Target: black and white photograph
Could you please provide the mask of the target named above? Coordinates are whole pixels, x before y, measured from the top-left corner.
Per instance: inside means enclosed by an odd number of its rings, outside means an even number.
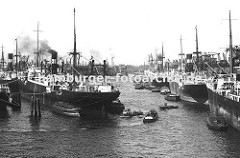
[[[9,0],[0,2],[0,158],[195,158],[240,158],[240,15],[239,2],[235,0]]]

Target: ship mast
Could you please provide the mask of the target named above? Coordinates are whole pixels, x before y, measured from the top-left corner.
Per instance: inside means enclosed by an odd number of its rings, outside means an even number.
[[[196,33],[196,64],[197,68],[200,66],[198,65],[199,63],[199,57],[198,44],[198,33],[197,26],[195,27]]]
[[[73,75],[75,75],[77,70],[76,68],[77,60],[77,55],[78,57],[79,62],[80,60],[80,55],[78,51],[77,53],[76,46],[76,34],[75,19],[75,7],[74,10],[74,48],[73,52],[69,53],[73,55]],[[75,76],[74,79],[75,81]]]
[[[18,43],[17,38],[15,39],[16,43],[16,53],[15,58],[16,56],[16,63],[15,68],[16,74],[17,76],[18,64]]]
[[[182,35],[180,35],[180,45],[181,53],[179,55],[181,56],[180,67],[180,71],[184,70],[183,69],[183,54],[184,56],[182,45]]]
[[[197,26],[195,27],[196,31],[196,52],[198,52],[198,35]]]
[[[162,56],[161,60],[162,58],[161,65],[162,71],[164,71],[163,64],[164,54],[163,41],[162,43]]]
[[[37,22],[37,30],[34,30],[34,32],[37,32],[37,53],[36,51],[37,57],[37,64],[36,62],[38,68],[39,65],[39,61],[40,59],[39,56],[40,58],[39,45],[39,32],[41,32],[41,30],[39,30],[39,22]]]
[[[232,35],[231,20],[231,12],[229,9],[229,44],[230,58],[230,73],[234,72],[233,71],[232,58]]]
[[[75,20],[75,7],[74,9],[74,49],[72,55],[73,53],[73,67],[76,68],[76,59],[77,55],[76,48],[76,33]]]
[[[5,62],[4,58],[3,45],[2,46],[2,71],[4,68],[4,62]]]

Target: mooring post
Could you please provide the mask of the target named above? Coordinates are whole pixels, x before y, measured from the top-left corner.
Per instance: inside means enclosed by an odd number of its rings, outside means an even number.
[[[18,93],[18,102],[21,109],[21,95],[19,91]]]
[[[42,100],[42,104],[45,104],[45,94],[43,92]]]
[[[33,116],[34,103],[34,99],[32,95],[31,100],[31,116]]]
[[[35,113],[35,117],[37,117],[37,99],[34,98],[34,105]]]
[[[38,116],[41,117],[41,105],[39,97],[37,100],[38,108]]]

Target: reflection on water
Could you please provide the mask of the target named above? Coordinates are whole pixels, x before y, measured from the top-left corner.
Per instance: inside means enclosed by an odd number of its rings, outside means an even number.
[[[226,132],[220,132],[208,130],[206,126],[206,118],[209,112],[209,107],[206,105],[200,105],[188,104],[184,102],[170,102],[165,101],[160,93],[153,93],[147,90],[135,90],[132,83],[121,85],[120,90],[121,92],[120,99],[125,105],[125,107],[134,110],[140,110],[144,112],[154,109],[158,111],[159,119],[155,122],[147,124],[143,124],[142,118],[136,117],[128,118],[106,119],[91,121],[84,121],[77,117],[68,117],[55,114],[48,107],[43,107],[41,118],[30,117],[30,103],[23,101],[21,112],[14,112],[10,109],[1,114],[0,123],[0,142],[1,148],[0,157],[71,157],[237,157],[240,153],[240,133],[231,128]],[[180,109],[160,110],[159,106],[163,105],[165,102],[169,105],[178,105]]]
[[[0,111],[0,119],[3,120],[4,120],[9,118],[9,114],[7,110],[7,109],[4,111]]]
[[[5,110],[1,111],[0,112],[0,130],[2,130],[1,126],[2,127],[4,127],[8,125],[8,122],[10,117],[8,112],[6,108]]]
[[[39,131],[40,127],[41,118],[39,117],[33,116],[29,116],[29,123],[32,128],[32,131]]]

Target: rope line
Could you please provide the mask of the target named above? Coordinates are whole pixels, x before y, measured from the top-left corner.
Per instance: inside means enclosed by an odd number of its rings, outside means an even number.
[[[17,104],[15,103],[17,102],[13,103],[12,103],[8,101],[4,100],[0,98],[0,100],[6,103],[10,104],[14,104],[16,106],[20,106]]]

